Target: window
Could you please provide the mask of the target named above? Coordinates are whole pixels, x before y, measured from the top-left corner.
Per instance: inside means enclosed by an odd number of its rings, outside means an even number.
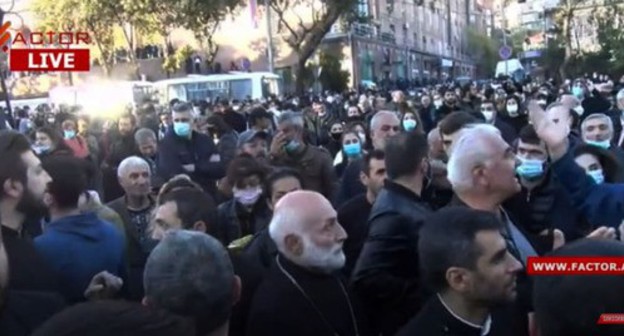
[[[252,79],[243,79],[241,80],[232,80],[230,83],[231,87],[230,88],[230,99],[246,100],[247,96],[251,96],[252,92]]]
[[[369,5],[368,0],[358,0],[357,7],[357,11],[359,16],[362,17],[369,17],[370,15]]]
[[[394,24],[390,24],[390,26],[389,26],[392,33],[395,33],[395,26]]]

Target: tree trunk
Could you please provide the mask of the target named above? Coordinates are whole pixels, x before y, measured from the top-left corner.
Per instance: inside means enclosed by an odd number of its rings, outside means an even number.
[[[563,63],[559,69],[559,71],[562,81],[567,77],[567,72],[569,64],[573,55],[572,36],[571,27],[571,23],[573,15],[573,9],[566,9],[566,13],[563,22],[563,26],[562,28],[564,36],[565,51]]]
[[[303,60],[305,59],[300,58],[296,66],[295,73],[296,78],[295,83],[295,93],[298,95],[302,95],[304,94],[306,89],[305,86],[305,80],[304,76],[306,71],[305,66],[307,59]]]

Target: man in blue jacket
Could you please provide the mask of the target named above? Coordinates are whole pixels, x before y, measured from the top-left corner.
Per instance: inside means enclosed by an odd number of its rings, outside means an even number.
[[[225,169],[213,140],[209,136],[193,131],[192,105],[185,103],[177,103],[172,109],[173,128],[169,130],[160,144],[157,166],[161,176],[165,181],[179,174],[187,174],[196,182],[200,184],[207,192],[213,195],[216,191],[215,181],[225,176]]]
[[[603,184],[597,185],[590,176],[586,175],[585,171],[577,165],[571,152],[568,137],[570,126],[564,123],[556,123],[550,120],[539,105],[532,101],[529,105],[530,118],[539,136],[547,145],[551,158],[552,166],[562,185],[570,195],[575,206],[594,226],[605,226],[616,228],[624,221],[624,184]]]
[[[86,179],[81,163],[78,159],[63,157],[51,157],[43,163],[45,169],[52,178],[44,197],[44,201],[48,207],[51,221],[45,228],[43,234],[35,239],[35,245],[40,254],[59,275],[62,280],[61,292],[68,302],[79,302],[84,300],[84,292],[93,277],[103,270],[125,279],[124,246],[124,240],[120,232],[110,223],[100,220],[95,213],[82,214],[78,206],[78,201],[81,194],[85,191],[87,186]]]

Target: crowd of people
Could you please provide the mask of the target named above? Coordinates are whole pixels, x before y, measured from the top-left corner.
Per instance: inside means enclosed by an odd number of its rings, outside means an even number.
[[[270,97],[263,101],[173,102],[161,109],[148,102],[111,120],[102,120],[80,108],[24,111],[0,120],[0,284],[0,335],[68,336],[73,335],[269,336],[512,335],[525,336],[624,335],[624,325],[597,325],[600,314],[624,312],[623,275],[559,275],[532,277],[527,274],[527,258],[538,256],[624,256],[620,231],[624,216],[624,90],[604,76],[603,81],[583,78],[562,83],[516,83],[507,79],[486,84],[436,85],[411,92],[352,92],[288,98]]]

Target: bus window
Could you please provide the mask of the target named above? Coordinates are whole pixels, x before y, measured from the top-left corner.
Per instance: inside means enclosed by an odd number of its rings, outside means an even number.
[[[262,78],[262,96],[266,98],[273,94],[275,95],[279,95],[279,83],[277,79],[267,78]]]
[[[234,80],[230,81],[231,89],[230,93],[230,97],[233,101],[234,99],[241,100],[245,100],[248,96],[252,96],[252,91],[253,87],[251,79],[242,79],[240,80]]]
[[[183,101],[187,101],[187,96],[184,84],[177,84],[175,85],[169,85],[167,88],[167,100],[170,101],[174,99],[177,99]]]

